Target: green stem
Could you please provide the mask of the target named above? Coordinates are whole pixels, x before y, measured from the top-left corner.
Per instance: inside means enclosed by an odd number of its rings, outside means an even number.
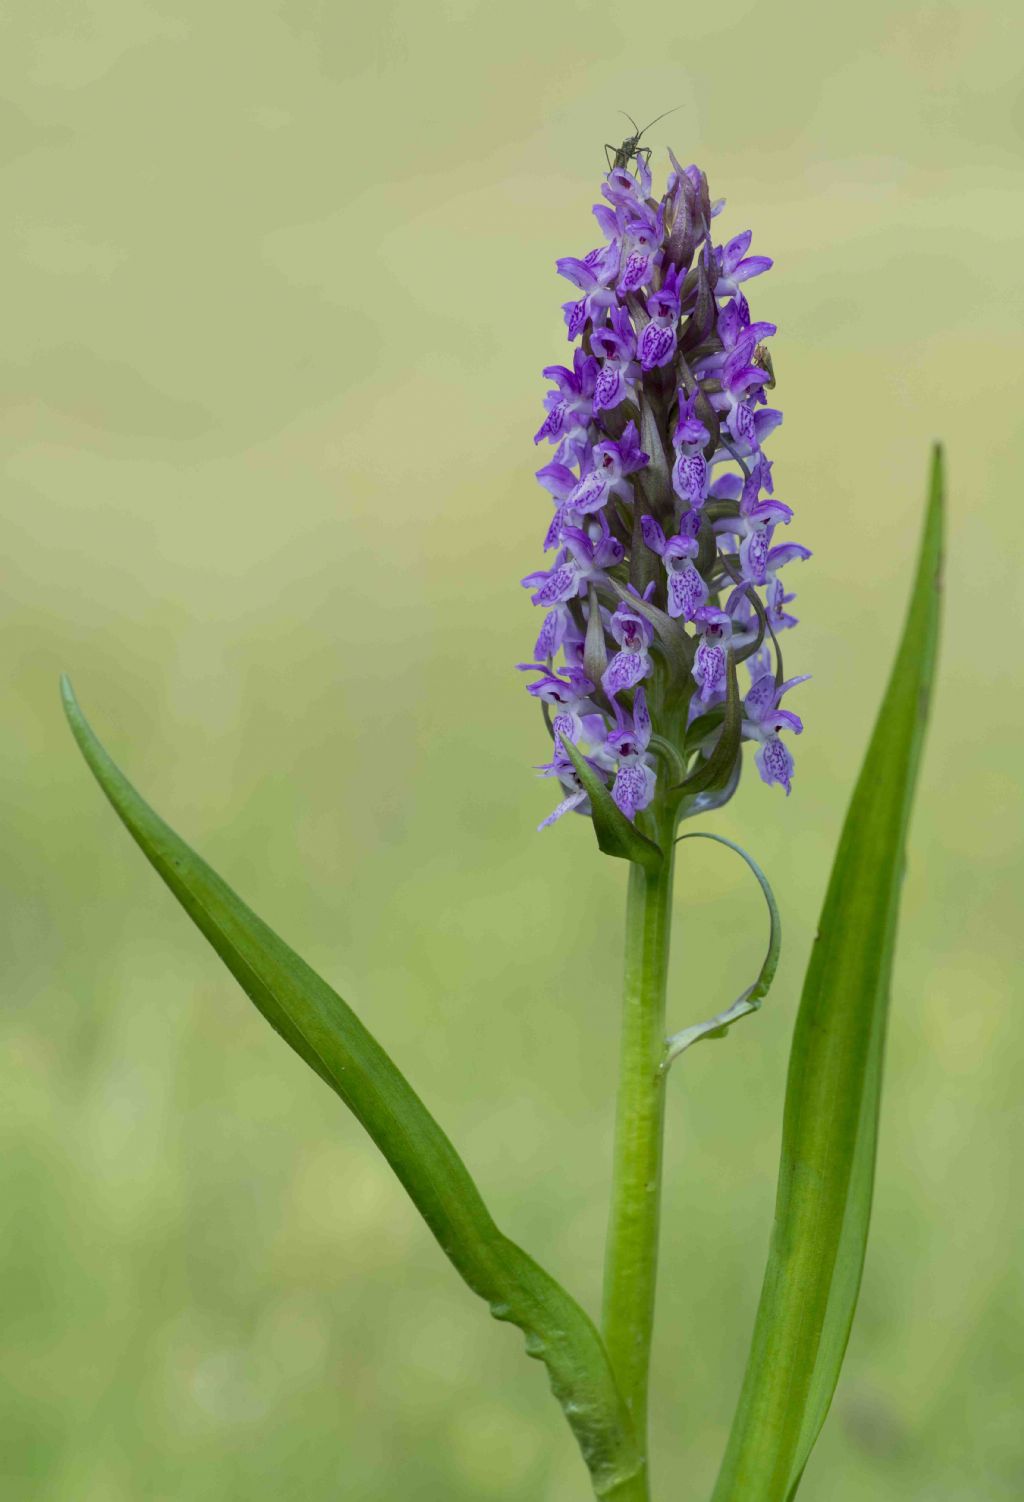
[[[600,1502],[650,1502],[650,1493],[648,1487],[647,1470],[645,1466],[642,1470],[615,1486],[612,1490],[600,1493]]]
[[[669,827],[658,832],[666,857],[662,866],[653,872],[631,864],[627,905],[625,973],[620,1078],[615,1136],[612,1198],[605,1266],[603,1329],[606,1346],[622,1395],[632,1416],[638,1443],[646,1456],[648,1375],[656,1287],[664,1102],[665,997],[670,934],[674,848]]]

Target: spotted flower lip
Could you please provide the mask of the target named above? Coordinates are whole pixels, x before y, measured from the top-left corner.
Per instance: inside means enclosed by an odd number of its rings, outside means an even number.
[[[639,612],[622,603],[608,621],[608,630],[618,648],[602,676],[602,687],[609,699],[613,699],[627,689],[633,688],[651,672],[653,665],[649,653],[654,633],[650,624]]]
[[[778,783],[789,796],[793,769],[792,751],[778,738],[784,729],[800,735],[804,723],[797,714],[780,707],[783,696],[790,690],[808,679],[809,675],[801,675],[781,683],[777,682],[767,654],[758,654],[750,663],[751,686],[743,701],[744,731],[748,738],[759,743],[755,758],[762,780],[769,784]]]
[[[627,820],[643,819],[663,806],[684,815],[724,800],[736,784],[737,760],[724,768],[720,797],[686,802],[686,783],[705,762],[712,774],[742,741],[752,742],[761,779],[791,792],[794,760],[788,742],[803,724],[781,701],[804,677],[784,679],[778,637],[794,625],[789,570],[811,552],[779,534],[791,524],[793,508],[777,495],[765,444],[783,416],[768,400],[776,381],[766,345],[777,335],[776,323],[752,317],[747,294],[773,262],[753,251],[750,229],[717,242],[712,232],[725,200],[712,200],[706,178],[695,164],[683,168],[671,152],[666,189],[656,200],[646,158],[607,172],[593,213],[604,242],[579,256],[561,256],[555,268],[576,294],[562,305],[573,361],[545,366],[544,416],[533,441],[553,445],[554,453],[535,473],[552,500],[542,544],[550,562],[521,581],[544,612],[526,688],[543,706],[555,746],[541,773],[559,782],[563,795],[542,828],[571,811],[592,812],[576,766],[590,767]],[[741,702],[737,697],[735,666],[746,660],[752,681]],[[733,737],[710,763],[729,714]],[[683,765],[687,776],[674,783],[667,768]]]
[[[619,711],[620,728],[610,734],[607,743],[616,756],[617,764],[612,796],[619,809],[631,819],[650,804],[655,794],[656,778],[652,758],[648,752],[652,731],[651,721],[644,689],[638,686],[634,696],[632,714],[628,717]]]
[[[650,456],[640,449],[636,424],[630,421],[618,442],[607,440],[593,446],[590,458],[590,467],[580,478],[567,498],[567,509],[583,514],[602,510],[613,496],[632,502],[632,489],[624,483],[627,477],[648,464]]]

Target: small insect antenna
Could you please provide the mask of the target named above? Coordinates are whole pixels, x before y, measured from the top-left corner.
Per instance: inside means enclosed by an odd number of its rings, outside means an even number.
[[[641,139],[647,130],[651,128],[665,118],[681,110],[684,106],[678,106],[663,113],[650,122],[637,133],[637,140]],[[634,124],[634,129],[636,129],[635,122],[630,122]],[[625,114],[624,110],[620,112]]]
[[[638,128],[635,121],[632,118],[626,111],[620,109],[618,112],[623,114],[633,127],[634,134],[637,140],[642,132],[638,132]]]

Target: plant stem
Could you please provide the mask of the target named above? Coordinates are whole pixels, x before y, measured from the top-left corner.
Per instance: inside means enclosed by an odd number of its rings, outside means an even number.
[[[666,858],[661,868],[650,873],[634,863],[630,870],[627,907],[624,1000],[611,1207],[605,1265],[603,1332],[613,1370],[634,1422],[637,1441],[646,1457],[648,1378],[657,1267],[664,1101],[665,996],[670,934],[674,849],[670,827],[659,831]]]

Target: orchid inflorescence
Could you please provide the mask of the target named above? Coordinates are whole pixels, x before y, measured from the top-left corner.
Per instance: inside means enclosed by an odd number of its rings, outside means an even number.
[[[581,755],[631,822],[660,796],[674,801],[680,817],[723,803],[737,785],[743,739],[757,742],[756,762],[762,779],[790,790],[794,758],[780,734],[801,732],[802,722],[780,702],[800,678],[784,679],[777,634],[796,624],[779,570],[810,552],[798,543],[774,541],[793,511],[773,494],[772,467],[762,446],[783,415],[766,401],[775,379],[766,345],[777,326],[752,320],[742,285],[771,267],[768,257],[749,255],[750,231],[714,246],[710,226],[724,204],[710,201],[706,177],[695,165],[682,169],[670,151],[672,167],[662,201],[652,199],[650,169],[644,157],[608,172],[594,213],[607,242],[582,258],[561,258],[556,266],[581,295],[563,306],[569,339],[575,343],[572,367],[549,365],[545,418],[534,440],[556,444],[553,460],[536,473],[555,505],[544,544],[554,563],[522,580],[546,614],[535,648],[528,691],[540,700],[555,747],[542,775],[558,778],[565,795],[541,829],[571,810],[592,810],[577,764]],[[751,682],[741,705],[734,670],[743,661]]]

